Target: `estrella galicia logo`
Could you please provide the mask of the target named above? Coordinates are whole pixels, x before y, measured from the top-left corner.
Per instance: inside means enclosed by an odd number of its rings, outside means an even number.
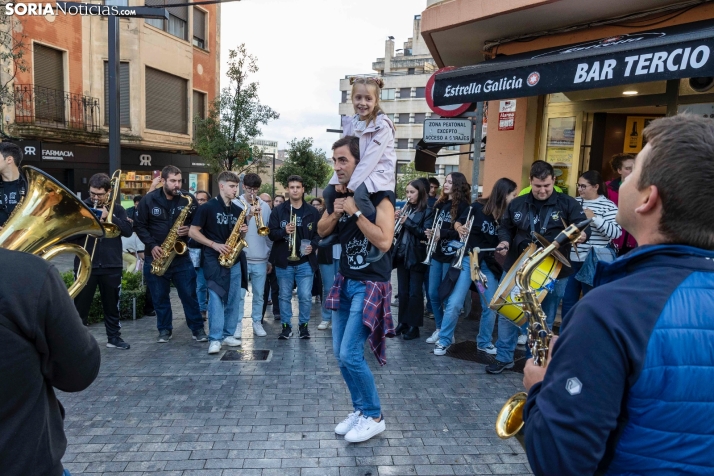
[[[154,207],[152,210],[152,215],[155,216],[160,216],[161,214],[161,209],[158,207]]]
[[[527,78],[527,82],[528,86],[532,87],[538,84],[538,83],[540,79],[540,74],[537,72],[532,72]]]

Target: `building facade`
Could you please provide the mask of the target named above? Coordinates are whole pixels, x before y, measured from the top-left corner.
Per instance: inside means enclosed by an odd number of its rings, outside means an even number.
[[[206,117],[208,105],[219,92],[220,4],[213,5],[181,6],[168,8],[169,20],[120,18],[120,73],[119,77],[122,160],[122,197],[125,202],[133,195],[145,193],[155,171],[170,162],[182,168],[185,188],[189,188],[189,174],[199,189],[209,189],[211,180],[206,165],[192,150],[193,117]],[[58,15],[17,17],[15,29],[17,38],[25,43],[25,71],[18,71],[13,83],[14,103],[4,109],[9,136],[32,142],[36,155],[27,154],[26,163],[44,169],[75,192],[86,192],[88,177],[97,172],[108,172],[108,27],[106,17]],[[120,6],[145,4],[141,0],[113,0],[105,3]],[[164,6],[169,0],[147,0],[147,6]]]

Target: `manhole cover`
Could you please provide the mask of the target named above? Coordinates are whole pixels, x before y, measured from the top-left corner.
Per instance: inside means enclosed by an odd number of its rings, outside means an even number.
[[[220,360],[223,361],[265,361],[269,358],[270,354],[270,350],[238,350],[240,351],[232,350],[227,350]]]
[[[479,363],[487,365],[495,361],[495,356],[490,355],[477,349],[476,342],[470,341],[464,341],[450,346],[446,355],[455,358]],[[523,369],[525,364],[525,351],[520,346],[515,350],[514,359],[515,363],[513,368],[508,370],[516,372],[523,373]]]

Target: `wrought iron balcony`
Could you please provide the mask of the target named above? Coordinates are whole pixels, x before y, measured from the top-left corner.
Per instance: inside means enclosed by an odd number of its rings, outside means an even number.
[[[100,127],[100,112],[99,99],[72,93],[66,91],[56,90],[29,84],[15,86],[14,94],[15,116],[15,123],[19,125],[33,125],[61,129],[72,129],[90,132],[98,132]]]

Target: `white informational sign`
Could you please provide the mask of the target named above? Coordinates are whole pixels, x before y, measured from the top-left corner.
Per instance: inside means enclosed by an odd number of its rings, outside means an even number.
[[[470,144],[472,140],[472,122],[468,119],[449,119],[444,118],[440,119],[428,119],[424,121],[423,136],[424,143],[435,143],[455,145],[462,144]]]

